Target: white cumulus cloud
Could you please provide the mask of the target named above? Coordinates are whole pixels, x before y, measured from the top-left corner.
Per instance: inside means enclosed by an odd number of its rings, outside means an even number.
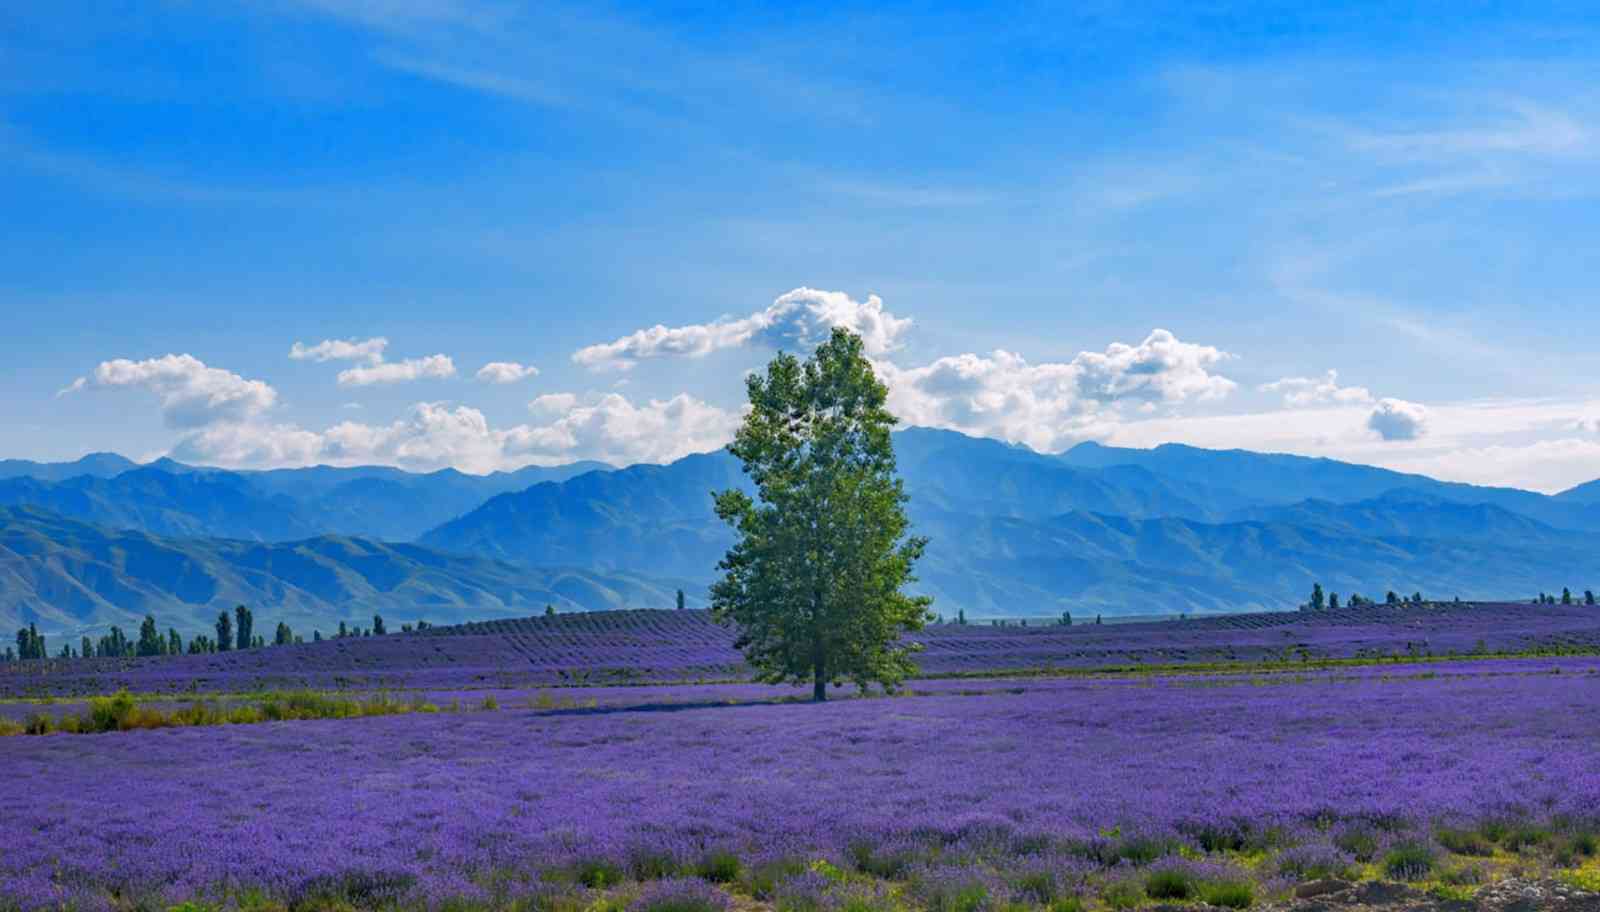
[[[325,340],[309,347],[298,340],[292,346],[288,357],[294,360],[307,360],[322,362],[337,360],[362,361],[375,364],[383,361],[388,342],[385,337],[375,337],[363,340]]]
[[[1381,399],[1367,420],[1367,427],[1386,441],[1406,441],[1418,439],[1427,432],[1428,411],[1423,405],[1393,398]]]
[[[942,358],[922,367],[903,368],[884,362],[875,365],[890,389],[890,408],[907,424],[945,428],[1022,443],[1040,451],[1057,451],[1088,438],[1103,436],[1119,419],[1122,405],[1155,406],[1219,399],[1235,389],[1236,383],[1211,371],[1230,356],[1214,347],[1182,342],[1171,333],[1157,329],[1138,345],[1115,343],[1102,352],[1082,352],[1069,361],[1031,364],[1019,354],[1001,350],[985,356],[970,353]]]
[[[629,369],[642,359],[669,357],[703,357],[715,351],[752,345],[801,351],[818,345],[834,327],[848,328],[862,337],[867,355],[882,356],[898,346],[900,337],[913,322],[885,311],[880,297],[870,294],[865,302],[856,301],[843,292],[825,291],[801,287],[780,296],[768,308],[741,318],[725,317],[710,323],[670,327],[660,324],[605,343],[585,347],[573,354],[573,361],[592,369]]]
[[[1338,384],[1338,371],[1330,369],[1321,377],[1288,377],[1257,387],[1261,392],[1281,394],[1286,405],[1293,407],[1304,407],[1328,404],[1348,405],[1353,404],[1366,404],[1373,401],[1373,396],[1367,388],[1354,386],[1342,387]]]
[[[496,384],[510,384],[537,376],[539,372],[537,368],[530,365],[526,366],[516,362],[491,362],[486,364],[476,372],[476,377],[479,381]]]
[[[115,359],[100,363],[89,376],[77,379],[62,392],[74,392],[88,388],[139,388],[154,393],[160,400],[166,424],[176,428],[194,428],[220,421],[245,421],[261,415],[276,403],[277,392],[264,381],[247,379],[227,370],[211,367],[189,354],[169,354],[161,357],[143,360]]]
[[[451,358],[441,353],[428,356],[395,362],[381,361],[364,366],[351,367],[342,371],[337,375],[338,384],[345,386],[363,386],[404,382],[430,378],[443,379],[455,376],[456,369]]]
[[[417,403],[400,419],[387,424],[344,421],[320,431],[262,421],[222,422],[187,432],[174,447],[171,455],[184,461],[233,467],[262,467],[323,464],[344,465],[381,464],[426,471],[448,467],[479,473],[517,468],[530,464],[556,464],[590,458],[618,465],[667,462],[692,453],[717,449],[731,439],[740,415],[684,394],[637,404],[614,392],[584,399],[565,393],[538,398],[539,421],[496,428],[480,410],[464,405]]]

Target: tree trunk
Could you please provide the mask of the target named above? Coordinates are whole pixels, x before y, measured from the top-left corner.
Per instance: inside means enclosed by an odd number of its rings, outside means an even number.
[[[816,702],[822,702],[826,701],[826,682],[823,671],[823,666],[820,660],[814,664],[814,676],[813,699]]]

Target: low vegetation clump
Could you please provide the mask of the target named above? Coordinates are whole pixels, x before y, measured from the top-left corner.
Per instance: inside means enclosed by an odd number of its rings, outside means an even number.
[[[1433,871],[1437,858],[1435,849],[1429,844],[1421,840],[1409,839],[1398,843],[1383,856],[1382,863],[1383,872],[1389,877],[1401,881],[1415,881],[1422,880]]]
[[[270,722],[360,718],[417,713],[438,713],[439,707],[418,698],[402,701],[382,692],[361,698],[311,691],[269,693],[239,700],[197,699],[169,710],[153,706],[124,689],[112,695],[89,697],[85,713],[58,716],[36,711],[20,724],[0,717],[0,735],[90,734],[171,728],[255,724]],[[497,708],[491,696],[478,709]]]
[[[645,886],[634,900],[627,905],[626,912],[727,912],[733,905],[728,894],[699,879],[689,878],[674,878],[654,882]]]

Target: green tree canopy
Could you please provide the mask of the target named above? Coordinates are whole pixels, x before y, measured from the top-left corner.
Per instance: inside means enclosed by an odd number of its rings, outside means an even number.
[[[920,629],[930,617],[930,598],[903,593],[927,540],[908,535],[904,490],[897,473],[890,432],[896,420],[886,408],[887,391],[863,354],[861,338],[838,328],[807,362],[781,353],[760,373],[747,378],[750,409],[729,450],[740,459],[757,492],[755,499],[739,489],[715,493],[717,515],[734,527],[740,539],[717,566],[726,575],[711,588],[712,616],[739,629],[738,645],[763,682],[811,681],[816,700],[826,700],[826,685],[850,680],[864,689],[875,681],[890,689],[916,669],[911,657],[917,646],[901,641],[902,634]]]

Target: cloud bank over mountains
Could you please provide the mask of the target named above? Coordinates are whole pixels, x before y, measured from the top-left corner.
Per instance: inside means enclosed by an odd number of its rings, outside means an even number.
[[[859,303],[844,293],[800,287],[780,296],[768,308],[741,318],[724,317],[709,323],[670,327],[658,324],[607,343],[586,346],[573,354],[573,362],[595,370],[628,370],[644,359],[679,357],[703,357],[717,351],[752,346],[792,351],[808,351],[822,342],[834,327],[843,327],[861,336],[868,356],[881,357],[896,348],[900,339],[913,322],[887,312],[876,294]]]
[[[1254,385],[1258,402],[1227,408],[1242,387],[1223,372],[1248,360],[1158,327],[1137,343],[1118,342],[1059,361],[1032,361],[1017,351],[964,352],[920,362],[905,355],[913,319],[890,312],[874,294],[859,300],[843,292],[798,288],[744,317],[673,327],[659,325],[574,351],[572,362],[593,372],[626,371],[643,362],[703,358],[715,352],[745,352],[749,370],[780,349],[804,354],[838,325],[860,332],[902,424],[943,428],[1058,452],[1088,439],[1140,447],[1168,441],[1331,455],[1471,480],[1510,482],[1519,470],[1547,489],[1586,479],[1581,460],[1600,450],[1591,406],[1476,404],[1440,409],[1342,384],[1337,370]],[[270,383],[207,364],[189,353],[152,358],[107,360],[61,392],[140,390],[157,398],[165,425],[178,433],[169,453],[180,460],[233,467],[382,463],[421,471],[451,467],[475,473],[591,458],[615,464],[662,462],[720,447],[731,438],[744,408],[736,373],[730,370],[722,402],[671,389],[632,397],[618,390],[542,390],[525,402],[526,420],[497,424],[476,404],[453,400],[475,389],[486,393],[542,377],[538,367],[514,361],[488,361],[448,398],[417,401],[388,422],[338,421],[320,429],[284,419],[278,392]],[[387,337],[293,343],[289,359],[315,363],[348,362],[330,384],[347,389],[458,377],[448,354],[389,361]],[[1530,442],[1514,435],[1551,428],[1582,440]],[[1476,475],[1460,454],[1479,453],[1483,469]]]

